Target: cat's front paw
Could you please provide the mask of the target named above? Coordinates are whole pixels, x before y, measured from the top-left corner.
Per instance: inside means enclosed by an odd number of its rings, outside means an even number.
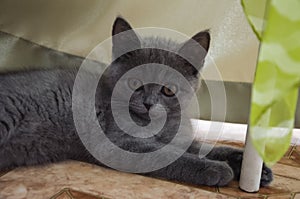
[[[201,184],[209,186],[224,186],[228,184],[229,182],[233,180],[234,176],[233,170],[231,168],[226,162],[212,162],[214,163],[209,163],[209,166],[203,171],[205,172],[201,171],[201,173],[200,178],[197,179],[201,181],[200,184]]]
[[[273,175],[272,170],[265,165],[266,164],[263,164],[262,173],[261,177],[260,186],[268,186],[273,180]]]
[[[243,151],[234,151],[236,152],[232,152],[228,157],[228,163],[232,169],[234,173],[234,178],[235,180],[239,180],[240,178],[241,169],[243,157]],[[270,184],[272,182],[273,178],[273,174],[271,169],[269,168],[264,164],[263,165],[261,177],[260,186],[266,186]]]

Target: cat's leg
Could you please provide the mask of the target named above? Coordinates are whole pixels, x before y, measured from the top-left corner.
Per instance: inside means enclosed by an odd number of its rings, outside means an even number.
[[[241,167],[243,158],[243,150],[238,148],[222,146],[215,146],[217,147],[212,146],[212,148],[210,152],[205,157],[212,160],[225,161],[229,164],[232,169],[234,173],[234,178],[235,180],[239,180],[241,171]],[[261,178],[261,183],[260,181],[261,186],[266,186],[270,184],[273,179],[272,169],[268,168],[264,163],[263,166]],[[198,142],[194,142],[190,148],[189,148],[188,152],[195,154],[198,154],[202,143]]]
[[[65,160],[72,157],[73,154],[81,150],[76,145],[76,139],[71,146],[71,141],[65,140],[64,137],[55,136],[49,132],[49,128],[47,132],[40,131],[38,132],[18,132],[8,141],[0,147],[0,170],[8,169],[21,166],[26,166],[37,165],[55,162]],[[70,154],[70,150],[71,151],[75,152]],[[80,153],[78,152],[79,157]],[[73,150],[70,149],[73,148]]]
[[[243,150],[241,149],[228,147],[222,146],[218,146],[220,147],[214,147],[210,153],[208,154],[207,158],[215,160],[227,161],[233,170],[235,175],[235,179],[239,181],[241,171],[241,167],[243,158]],[[272,170],[269,168],[264,164],[263,165],[260,184],[262,186],[266,186],[270,184],[272,182],[273,178]]]
[[[230,166],[224,161],[217,161],[211,160],[204,158],[200,159],[197,155],[186,152],[173,162],[167,166],[158,170],[142,174],[143,175],[170,180],[198,185],[204,185],[215,186],[213,185],[223,186],[229,183],[233,179],[234,175],[232,170]],[[126,151],[134,151],[140,153],[147,153],[150,151],[155,151],[161,147],[161,143],[157,142],[141,142],[134,139],[128,137],[128,139],[123,139],[122,137],[122,142],[118,146]],[[161,163],[161,159],[154,155],[153,155],[152,159],[147,159],[149,168],[155,167]],[[176,149],[168,151],[164,151],[165,155],[161,156],[160,157],[165,159],[174,155],[169,153],[177,154]],[[131,163],[134,168],[136,167],[136,163]]]
[[[178,159],[167,167],[152,172],[148,174],[150,176],[187,183],[198,185],[219,186],[224,186],[228,184],[234,177],[233,171],[227,163],[223,161],[216,161],[203,158],[200,159],[199,157],[193,154],[189,153],[185,153]]]
[[[57,153],[57,149],[53,147],[46,142],[44,140],[29,134],[24,133],[21,135],[15,136],[9,141],[0,147],[0,170],[13,168],[21,166],[27,166],[47,163],[57,161],[61,158],[62,155]]]

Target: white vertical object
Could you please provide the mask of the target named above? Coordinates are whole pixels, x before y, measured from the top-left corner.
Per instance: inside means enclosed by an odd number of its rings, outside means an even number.
[[[249,127],[248,125],[248,130],[246,140],[243,158],[241,172],[239,185],[240,189],[241,189],[247,192],[255,192],[259,191],[261,175],[262,171],[263,161],[253,146],[250,137]]]

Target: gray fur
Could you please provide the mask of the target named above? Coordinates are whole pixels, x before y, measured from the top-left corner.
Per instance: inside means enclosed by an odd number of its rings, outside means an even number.
[[[51,163],[71,159],[83,161],[104,166],[89,154],[79,139],[74,125],[72,111],[72,89],[78,68],[64,69],[40,70],[4,74],[0,74],[0,170],[17,167]],[[157,104],[161,104],[168,112],[167,124],[160,133],[154,137],[145,139],[135,138],[125,134],[114,124],[110,108],[109,96],[118,78],[132,67],[147,63],[158,63],[170,66],[182,73],[196,91],[198,87],[199,73],[183,59],[171,53],[154,49],[145,49],[127,54],[116,60],[105,73],[99,84],[96,96],[96,108],[99,121],[109,139],[121,148],[139,153],[157,150],[173,138],[173,129],[177,128],[180,107],[175,97],[167,97],[161,94],[162,86],[150,84],[136,90],[130,101],[130,112],[133,119],[139,125],[147,125],[150,121],[147,109],[153,107]],[[198,155],[200,143],[195,142],[180,158],[168,166],[159,170],[144,175],[200,185],[215,185],[224,186],[234,179],[239,179],[243,150],[225,147],[216,147],[204,158],[200,159]],[[165,45],[178,50],[183,50],[188,43],[180,44],[164,39],[150,38],[140,41],[133,31],[131,37],[123,41],[113,41],[113,53],[117,53],[119,45],[130,42],[134,45],[147,46],[146,42],[155,43],[159,46]],[[113,27],[113,35],[132,28],[123,18],[117,18]],[[210,38],[208,32],[200,32],[192,38],[208,50]],[[264,166],[262,176],[261,185],[268,185],[272,180],[272,173],[270,169]],[[188,49],[188,54],[197,58],[201,64],[206,55],[198,52],[192,52]],[[187,102],[190,97],[190,93],[185,93]]]

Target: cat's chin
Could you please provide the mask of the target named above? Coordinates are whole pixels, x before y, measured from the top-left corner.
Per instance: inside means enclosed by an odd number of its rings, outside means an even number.
[[[150,119],[148,111],[139,111],[131,109],[129,109],[129,112],[132,119],[135,123],[141,126],[147,126],[151,121],[151,119]]]
[[[144,113],[143,111],[143,113],[130,111],[130,115],[132,119],[137,125],[142,126],[146,126],[150,124],[151,122],[151,120],[153,120],[157,121],[161,119],[162,118],[162,114],[158,113],[154,114],[153,113],[152,111],[151,116],[150,118],[149,112]]]

